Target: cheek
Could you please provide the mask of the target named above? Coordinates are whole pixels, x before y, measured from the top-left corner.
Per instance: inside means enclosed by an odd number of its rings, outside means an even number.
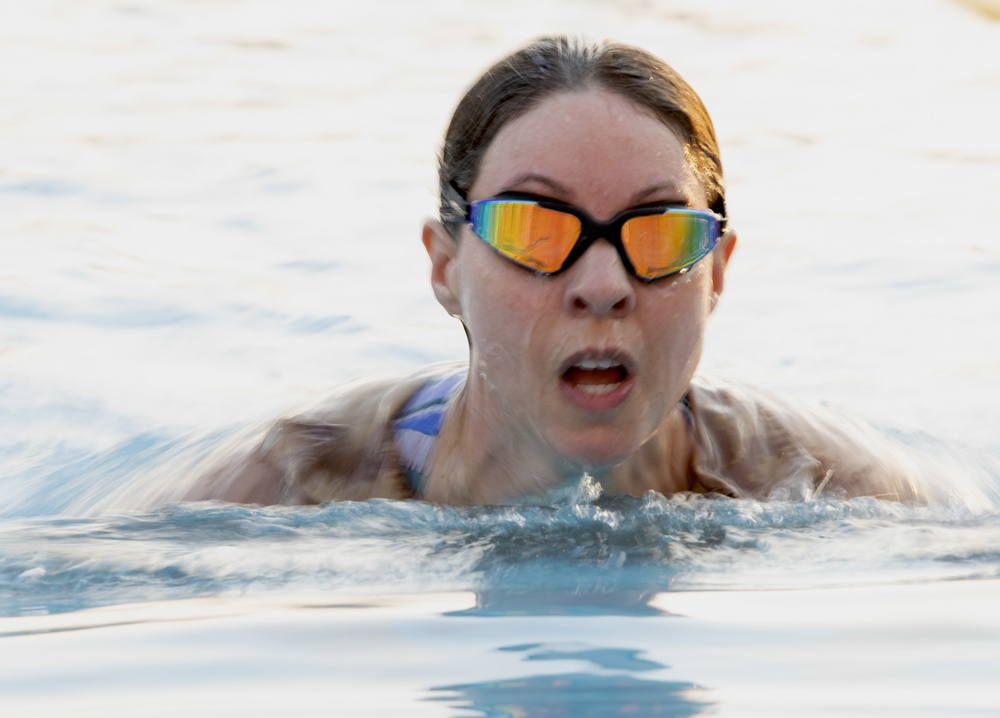
[[[551,283],[505,261],[487,248],[469,244],[462,263],[463,281],[462,305],[464,318],[471,337],[477,360],[489,362],[494,373],[503,370],[516,371],[537,344],[536,338],[544,335],[559,311],[554,299]]]
[[[711,307],[711,276],[709,271],[701,270],[678,278],[671,283],[660,287],[655,285],[646,288],[647,294],[640,299],[640,310],[643,314],[643,336],[650,344],[655,345],[662,367],[675,379],[680,375],[688,375],[693,372],[701,353],[701,345]]]

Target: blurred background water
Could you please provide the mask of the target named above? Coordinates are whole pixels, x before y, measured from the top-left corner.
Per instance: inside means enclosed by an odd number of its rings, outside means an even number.
[[[633,700],[638,715],[845,715],[994,715],[1000,623],[982,608],[999,598],[996,506],[894,507],[864,500],[803,505],[606,499],[584,505],[467,511],[385,503],[289,510],[196,505],[89,518],[69,509],[120,486],[191,441],[210,447],[234,428],[270,418],[357,376],[465,356],[465,336],[432,298],[418,230],[435,208],[435,154],[446,122],[465,87],[492,61],[541,33],[585,32],[639,44],[669,60],[700,92],[715,120],[725,163],[730,211],[740,238],[722,301],[712,319],[702,370],[850,411],[940,463],[942,480],[996,487],[1000,452],[1000,137],[1000,22],[990,0],[844,0],[836,4],[680,0],[312,3],[305,0],[51,0],[0,4],[0,543],[0,698],[17,714],[151,714],[206,710],[214,691],[239,686],[248,714],[320,710],[333,690],[347,715],[452,715],[459,704],[479,715],[581,715],[594,690],[620,702],[596,707],[608,716]],[[788,691],[773,674],[756,693],[746,687],[755,660],[798,672],[814,692]],[[142,701],[114,680],[129,665],[143,695],[172,695],[173,704]],[[472,676],[464,655],[501,656],[507,668]],[[240,602],[277,592],[295,596],[277,614]],[[459,613],[487,633],[461,641],[450,627]],[[287,638],[247,652],[241,640],[287,629]],[[455,651],[421,672],[419,658],[442,642]],[[833,668],[868,655],[868,680]],[[353,669],[331,664],[330,646],[362,658]],[[355,677],[321,689],[320,667]],[[844,609],[851,602],[867,606],[875,629]],[[806,617],[819,615],[843,633],[839,641]],[[300,682],[274,669],[277,661],[296,662]],[[363,594],[365,609],[344,617],[349,597]],[[543,615],[554,644],[524,615]],[[300,703],[265,698],[296,689]],[[521,693],[503,681],[531,674]],[[682,606],[689,623],[664,622]],[[193,659],[216,644],[216,661]],[[523,712],[492,713],[505,700]],[[552,660],[577,662],[554,674]],[[450,592],[425,604],[418,595]],[[269,675],[251,689],[246,676]]]

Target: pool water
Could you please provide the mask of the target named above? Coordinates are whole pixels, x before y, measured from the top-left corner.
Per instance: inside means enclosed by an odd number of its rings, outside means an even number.
[[[1000,513],[891,505],[868,499],[790,504],[653,497],[609,498],[559,506],[456,509],[388,501],[337,504],[305,509],[188,505],[135,515],[12,521],[6,525],[2,583],[0,631],[0,692],[13,715],[58,714],[84,706],[95,715],[206,715],[221,705],[250,714],[547,716],[552,715],[996,715],[1000,630],[993,608],[1000,597]]]
[[[50,0],[0,8],[0,280],[0,708],[4,715],[654,716],[999,716],[1000,486],[1000,203],[1000,28],[987,2],[861,0],[827,4],[737,0],[479,2],[375,0],[344,11],[333,2]],[[867,499],[794,502],[607,496],[584,478],[574,492],[540,504],[465,509],[386,501],[298,508],[148,503],[142,498],[190,479],[198,456],[354,377],[464,356],[464,335],[432,297],[418,231],[435,207],[434,153],[448,116],[468,82],[488,63],[533,36],[556,31],[586,31],[643,45],[672,62],[700,92],[717,123],[739,244],[707,338],[702,370],[862,417],[910,453],[951,498],[929,506],[904,506]]]

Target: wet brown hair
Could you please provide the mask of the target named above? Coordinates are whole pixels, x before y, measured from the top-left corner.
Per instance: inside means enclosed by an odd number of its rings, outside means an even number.
[[[442,220],[455,219],[461,213],[449,199],[452,186],[465,198],[475,179],[484,154],[501,128],[556,93],[597,88],[615,92],[639,106],[650,109],[677,134],[696,173],[702,180],[710,208],[725,217],[724,184],[717,140],[708,111],[692,87],[662,60],[640,48],[609,41],[594,41],[567,36],[554,36],[539,39],[496,63],[483,75],[461,100],[447,129],[439,163],[439,184]]]

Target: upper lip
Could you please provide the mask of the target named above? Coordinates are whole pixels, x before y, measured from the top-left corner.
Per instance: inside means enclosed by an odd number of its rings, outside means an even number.
[[[557,373],[562,376],[572,367],[588,360],[593,361],[612,361],[624,368],[629,377],[635,374],[635,361],[626,351],[617,349],[597,349],[591,348],[575,352],[562,362]]]

